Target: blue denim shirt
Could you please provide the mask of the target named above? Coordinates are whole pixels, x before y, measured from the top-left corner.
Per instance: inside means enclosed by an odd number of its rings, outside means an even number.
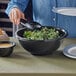
[[[50,26],[48,25],[53,26],[54,26],[63,28],[68,31],[68,37],[76,37],[76,17],[66,16],[57,14],[53,12],[52,11],[53,8],[56,7],[76,7],[76,0],[32,0],[33,10],[33,20],[38,22],[42,24],[44,26]],[[8,4],[8,6],[6,10],[6,12],[9,16],[9,13],[13,7],[17,7],[18,8],[22,11],[24,11],[26,8],[28,4],[29,0],[11,0]]]

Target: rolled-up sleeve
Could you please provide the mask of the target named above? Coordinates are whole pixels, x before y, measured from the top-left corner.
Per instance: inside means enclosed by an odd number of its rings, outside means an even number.
[[[17,7],[18,8],[23,12],[26,8],[28,4],[29,0],[11,0],[8,4],[8,5],[5,11],[8,16],[12,8]]]

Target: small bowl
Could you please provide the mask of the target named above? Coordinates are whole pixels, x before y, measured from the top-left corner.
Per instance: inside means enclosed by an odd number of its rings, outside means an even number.
[[[7,57],[11,55],[13,51],[13,47],[14,48],[16,44],[14,42],[8,41],[4,41],[0,42],[0,56],[3,57]]]
[[[55,39],[43,40],[28,40],[28,39],[23,37],[23,35],[24,31],[31,30],[31,29],[26,28],[22,28],[17,31],[16,34],[19,41],[23,48],[31,53],[31,54],[36,55],[46,55],[51,54],[58,49],[61,44],[62,40],[68,35],[67,31],[66,31],[63,29],[49,26],[49,27],[47,25],[47,28],[54,28],[55,30],[59,31],[59,35],[60,37]],[[36,30],[36,29],[35,28],[35,30]]]

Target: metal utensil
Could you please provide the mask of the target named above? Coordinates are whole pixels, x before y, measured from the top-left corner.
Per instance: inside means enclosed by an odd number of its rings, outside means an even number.
[[[41,24],[37,22],[25,20],[23,19],[21,19],[20,22],[21,25],[29,29],[41,28]]]
[[[21,19],[20,22],[20,24],[27,28],[32,29],[33,29],[33,28],[32,24],[31,26],[29,22],[23,19]]]

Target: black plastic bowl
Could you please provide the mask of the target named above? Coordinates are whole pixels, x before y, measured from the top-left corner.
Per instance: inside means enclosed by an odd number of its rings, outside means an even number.
[[[14,42],[6,41],[2,41],[1,43],[0,41],[0,45],[3,45],[1,46],[0,47],[0,56],[3,57],[7,57],[11,55],[13,51],[13,47],[14,48],[16,44]],[[10,44],[10,46],[7,46],[7,44]]]
[[[28,40],[25,38],[23,36],[24,31],[30,30],[32,29],[25,28],[19,29],[16,33],[18,39],[23,48],[31,53],[31,54],[36,55],[46,55],[51,54],[58,49],[61,43],[61,40],[67,36],[67,32],[63,29],[53,27],[49,26],[51,27],[46,26],[48,27],[46,28],[54,28],[59,31],[59,33],[60,37],[55,39],[45,40]]]

